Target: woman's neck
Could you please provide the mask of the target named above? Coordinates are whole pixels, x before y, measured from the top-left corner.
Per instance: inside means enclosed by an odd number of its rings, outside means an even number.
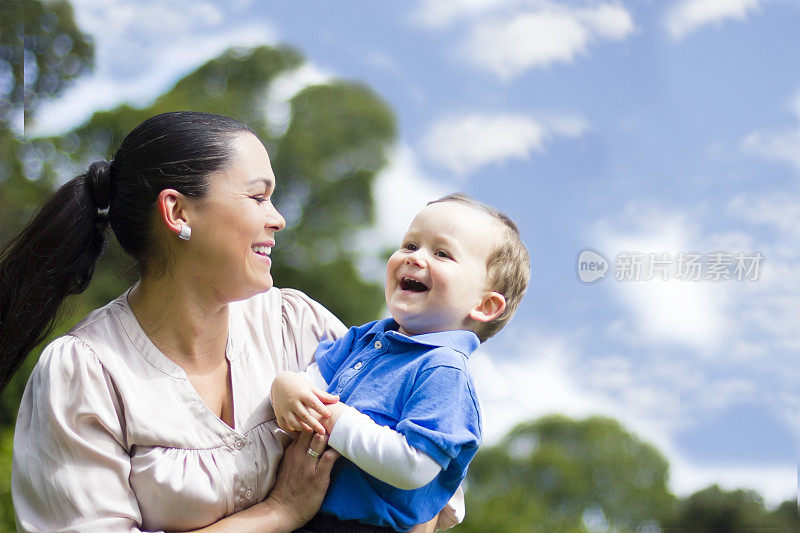
[[[228,335],[228,305],[197,289],[203,284],[194,284],[185,280],[178,280],[168,274],[157,279],[143,277],[133,288],[128,296],[130,306],[142,328],[158,349],[177,364],[187,370],[191,369],[200,370],[218,365],[224,358]]]

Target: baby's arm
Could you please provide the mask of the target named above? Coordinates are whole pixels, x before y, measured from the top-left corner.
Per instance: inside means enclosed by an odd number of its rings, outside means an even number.
[[[338,396],[332,395],[316,387],[313,378],[306,373],[285,371],[277,375],[272,384],[271,391],[271,398],[279,427],[285,431],[315,431],[321,435],[325,435],[325,429],[319,420],[330,417],[331,413],[326,405],[335,404],[338,400]]]
[[[329,388],[316,362],[312,363],[304,373],[280,373],[273,384],[273,403],[279,403],[275,408],[279,423],[284,412],[288,410],[285,406],[287,397],[297,398],[302,393],[305,403],[299,402],[311,418],[306,417],[298,420],[320,424],[324,428],[321,434],[327,432],[330,436],[329,445],[373,477],[398,488],[408,490],[419,488],[432,481],[441,470],[440,466],[427,454],[409,445],[404,435],[386,426],[381,426],[354,408],[340,402],[314,407],[309,403],[323,398],[313,395]],[[314,414],[319,413],[323,408],[328,416],[315,418]],[[309,407],[316,413],[309,413]]]
[[[419,488],[431,482],[441,471],[441,466],[427,454],[409,445],[404,435],[386,426],[381,426],[354,408],[340,402],[329,407],[331,416],[320,421],[330,435],[329,445],[370,475],[397,488],[404,490],[411,490]]]

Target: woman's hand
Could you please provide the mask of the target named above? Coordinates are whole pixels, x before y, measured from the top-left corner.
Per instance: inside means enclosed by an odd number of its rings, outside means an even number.
[[[275,507],[276,511],[288,517],[293,525],[292,530],[300,527],[309,521],[316,513],[321,505],[329,484],[332,466],[340,455],[334,449],[326,449],[328,437],[310,432],[301,432],[292,444],[288,446],[280,465],[276,482],[269,496],[264,503],[271,507]]]

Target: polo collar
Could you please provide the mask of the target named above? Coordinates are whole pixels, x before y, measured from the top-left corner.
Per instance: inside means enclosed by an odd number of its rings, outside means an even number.
[[[480,346],[480,341],[474,332],[466,330],[453,330],[407,336],[398,331],[399,325],[392,317],[375,322],[367,332],[364,337],[371,339],[377,336],[383,335],[391,339],[410,344],[418,344],[433,347],[448,347],[468,356],[474,352]]]

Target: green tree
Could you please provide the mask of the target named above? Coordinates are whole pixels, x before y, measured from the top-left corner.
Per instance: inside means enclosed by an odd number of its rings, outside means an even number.
[[[796,504],[790,501],[784,503],[774,511],[770,512],[765,507],[763,498],[754,491],[740,489],[726,492],[716,484],[695,493],[678,503],[674,515],[664,521],[664,531],[677,531],[690,533],[711,531],[718,532],[768,531],[792,533],[800,530]]]
[[[798,502],[795,500],[788,500],[783,502],[774,510],[768,515],[781,530],[788,532],[790,531],[795,532],[800,531],[800,509],[798,509]]]
[[[57,97],[72,81],[91,68],[95,56],[91,39],[79,30],[75,22],[71,5],[67,1],[3,0],[0,4],[0,243],[4,242],[18,231],[52,189],[53,177],[43,174],[37,158],[38,154],[22,137],[25,122],[30,119],[43,99]],[[10,492],[10,469],[13,432],[12,423],[22,390],[22,386],[33,362],[28,362],[20,372],[24,377],[11,384],[0,397],[0,531],[16,531]]]
[[[37,152],[20,138],[24,129],[24,122],[30,119],[42,100],[58,96],[65,88],[93,65],[94,51],[91,39],[77,28],[71,6],[67,1],[5,0],[0,5],[0,242],[4,242],[21,227],[52,187],[52,176],[42,176]]]
[[[480,450],[470,467],[466,494],[467,518],[458,531],[549,532],[582,532],[609,528],[614,531],[639,531],[656,526],[671,510],[674,501],[667,488],[668,464],[656,449],[624,430],[618,422],[611,419],[595,417],[577,421],[560,416],[553,416],[517,426],[498,445]]]
[[[42,99],[55,97],[74,80],[92,67],[94,58],[94,50],[91,38],[80,31],[75,22],[72,7],[66,0],[52,0],[45,3],[39,0],[6,0],[0,4],[0,122],[7,125],[23,111],[26,117],[31,117]]]

